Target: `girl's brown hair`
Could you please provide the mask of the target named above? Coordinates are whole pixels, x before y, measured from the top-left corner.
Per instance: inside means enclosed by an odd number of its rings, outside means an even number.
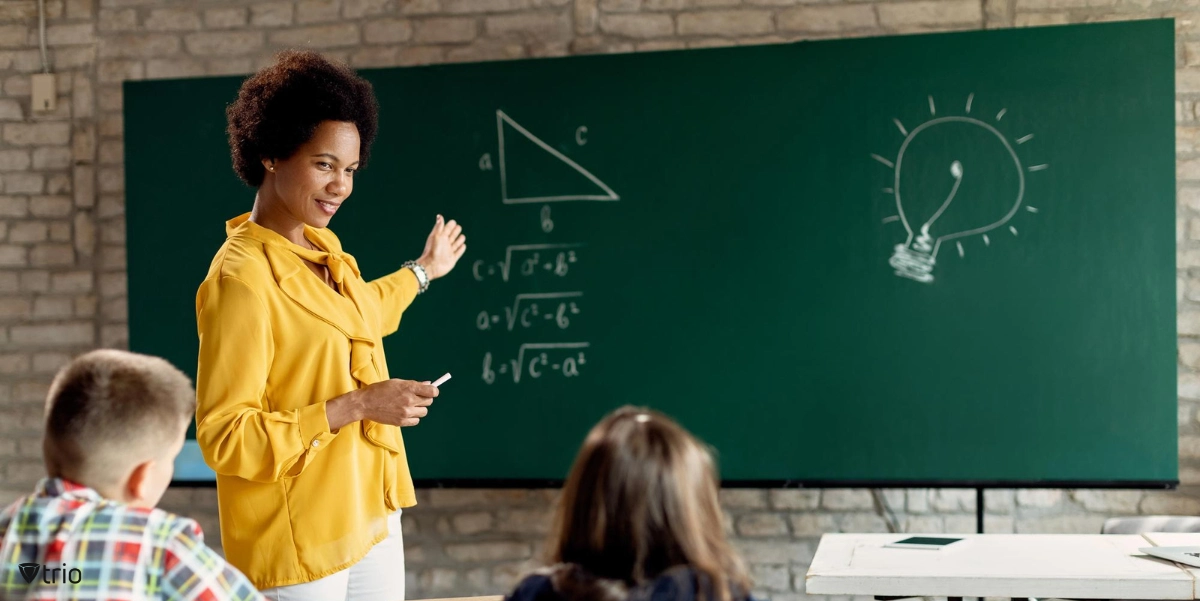
[[[743,564],[726,539],[718,496],[718,481],[712,456],[700,442],[670,418],[652,410],[626,406],[614,411],[597,424],[586,437],[564,486],[548,548],[550,563],[575,564],[588,574],[620,588],[645,584],[674,566],[688,566],[697,573],[699,600],[727,601],[750,594],[750,581]]]

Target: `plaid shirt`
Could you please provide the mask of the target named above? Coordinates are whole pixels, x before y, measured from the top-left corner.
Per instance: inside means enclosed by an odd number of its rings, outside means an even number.
[[[48,478],[40,481],[34,494],[21,499],[0,514],[0,601],[99,600],[130,600],[173,599],[205,601],[235,601],[264,599],[248,580],[205,544],[197,522],[157,509],[140,509],[102,498],[95,490],[60,479]],[[20,564],[26,564],[24,575]]]

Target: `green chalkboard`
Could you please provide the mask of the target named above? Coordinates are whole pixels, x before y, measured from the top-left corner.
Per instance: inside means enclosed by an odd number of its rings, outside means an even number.
[[[1070,485],[1160,486],[1177,480],[1173,72],[1173,23],[1153,21],[363,71],[376,88],[382,113],[373,161],[331,226],[370,278],[383,275],[418,255],[437,211],[462,221],[471,241],[460,267],[418,299],[386,346],[392,375],[419,380],[454,374],[427,420],[404,433],[415,478],[444,483],[554,482],[564,475],[587,429],[613,407],[632,402],[665,410],[716,448],[726,483]],[[224,135],[224,107],[235,97],[237,77],[124,84],[130,331],[132,349],[161,355],[195,371],[194,293],[224,235],[224,221],[250,208],[254,194],[233,176]]]

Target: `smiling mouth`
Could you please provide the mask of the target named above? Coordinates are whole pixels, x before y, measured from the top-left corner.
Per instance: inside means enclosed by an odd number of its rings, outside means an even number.
[[[339,208],[340,204],[337,204],[320,200],[316,200],[317,204],[321,207],[323,211],[331,215]]]

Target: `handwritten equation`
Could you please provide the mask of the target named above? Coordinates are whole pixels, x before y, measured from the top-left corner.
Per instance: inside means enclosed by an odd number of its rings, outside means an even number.
[[[583,244],[526,244],[507,246],[503,260],[490,262],[480,259],[472,263],[472,274],[475,280],[481,282],[498,274],[504,282],[509,282],[513,274],[514,260],[520,259],[517,272],[522,276],[530,276],[540,272],[546,272],[562,278],[569,274],[571,266],[579,260],[575,250]]]
[[[511,306],[505,307],[502,313],[492,313],[486,310],[481,311],[476,318],[476,328],[484,331],[502,327],[511,332],[517,327],[530,328],[540,324],[549,323],[560,329],[567,329],[571,323],[571,318],[581,313],[578,301],[574,300],[582,298],[582,291],[551,293],[526,293],[516,295]]]
[[[486,384],[493,384],[499,375],[510,375],[514,384],[519,384],[523,377],[529,379],[539,379],[546,375],[556,373],[566,378],[580,377],[580,371],[586,364],[586,355],[584,350],[591,346],[586,342],[569,342],[567,343],[525,343],[520,346],[516,357],[493,367],[494,360],[491,351],[484,354],[482,369],[482,378]]]

